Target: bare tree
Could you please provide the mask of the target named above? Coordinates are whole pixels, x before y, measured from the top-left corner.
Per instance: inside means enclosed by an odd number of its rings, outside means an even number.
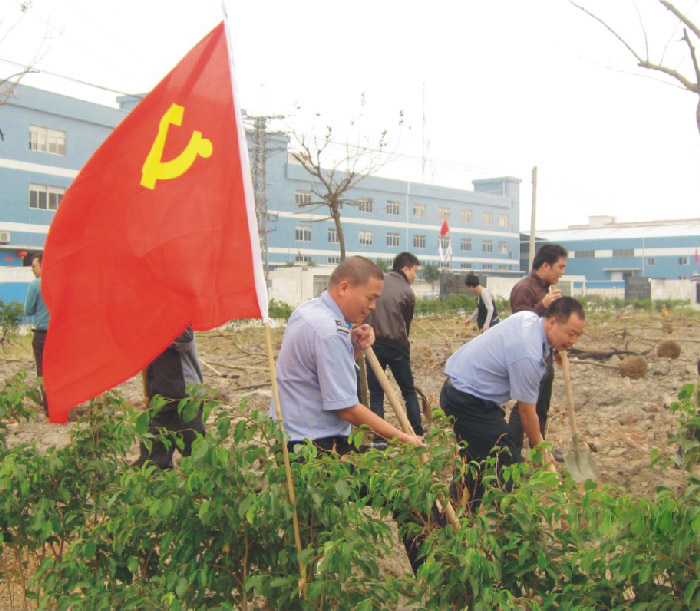
[[[333,220],[337,231],[341,262],[346,256],[345,240],[341,220],[341,211],[344,205],[357,205],[358,201],[348,200],[347,193],[365,178],[375,173],[392,159],[392,153],[387,150],[387,130],[383,130],[374,146],[358,133],[356,142],[339,144],[333,140],[334,131],[328,125],[323,136],[305,136],[292,131],[294,143],[290,155],[308,172],[312,179],[311,196],[307,201],[298,201],[298,206],[311,209],[328,207],[328,216],[318,221]],[[399,126],[403,121],[403,112],[400,112]],[[356,121],[352,121],[350,126],[355,126]]]
[[[647,32],[642,22],[645,44],[645,49],[644,53],[637,50],[620,34],[604,20],[576,2],[570,0],[571,4],[593,18],[605,28],[633,55],[639,67],[649,70],[659,72],[674,79],[684,89],[698,96],[698,104],[696,110],[696,125],[700,133],[700,70],[695,49],[700,39],[700,30],[693,22],[668,0],[658,0],[659,4],[669,11],[683,27],[683,35],[681,39],[685,44],[691,65],[692,75],[688,76],[664,63],[664,53],[657,62],[650,58]]]

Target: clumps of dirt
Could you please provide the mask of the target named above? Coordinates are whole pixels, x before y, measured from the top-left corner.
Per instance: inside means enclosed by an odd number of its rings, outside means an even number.
[[[631,355],[621,361],[619,365],[619,370],[622,377],[628,377],[632,379],[640,379],[644,378],[648,370],[648,364],[645,358],[640,356]]]
[[[663,333],[670,334],[673,332],[673,327],[672,323],[668,322],[663,322],[661,328]]]
[[[664,340],[659,343],[657,347],[657,357],[663,357],[673,359],[677,359],[681,354],[681,349],[680,345],[676,342],[671,340]]]

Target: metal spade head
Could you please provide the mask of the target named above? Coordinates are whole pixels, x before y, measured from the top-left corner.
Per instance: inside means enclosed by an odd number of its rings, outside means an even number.
[[[583,444],[578,443],[578,440],[574,440],[572,450],[565,455],[564,464],[569,471],[574,481],[578,483],[596,479],[596,473],[590,450]]]

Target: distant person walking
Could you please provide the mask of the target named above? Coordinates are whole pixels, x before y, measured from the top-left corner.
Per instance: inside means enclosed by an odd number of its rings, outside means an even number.
[[[470,293],[477,293],[477,307],[468,319],[467,323],[476,321],[478,330],[484,332],[499,322],[498,313],[492,295],[486,288],[481,285],[478,277],[474,273],[469,273],[465,279],[465,284]]]
[[[33,319],[34,324],[32,345],[35,359],[37,376],[41,385],[42,403],[45,413],[48,417],[48,405],[43,383],[43,355],[50,316],[42,297],[41,286],[42,254],[33,256],[31,268],[35,278],[30,283],[24,306],[25,315]]]

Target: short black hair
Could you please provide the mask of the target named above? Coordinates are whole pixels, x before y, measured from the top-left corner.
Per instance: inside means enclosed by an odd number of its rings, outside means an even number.
[[[572,314],[576,314],[580,320],[585,320],[585,313],[582,305],[579,301],[572,297],[564,296],[553,301],[545,311],[542,317],[546,319],[554,317],[558,323],[563,324],[567,322]]]
[[[413,254],[409,252],[401,252],[394,258],[392,268],[395,272],[401,271],[405,266],[410,268],[414,266],[420,265],[418,258]]]
[[[39,263],[43,263],[43,253],[35,253],[30,256],[30,263],[34,261],[35,259],[39,259]]]
[[[362,256],[354,256],[346,259],[339,264],[332,273],[329,282],[329,287],[333,287],[342,281],[347,280],[351,286],[360,286],[368,283],[372,277],[380,280],[384,280],[384,275],[381,269],[372,261]]]
[[[468,273],[465,278],[465,285],[468,287],[475,287],[479,285],[480,283],[478,276],[472,273]]]
[[[538,270],[542,265],[546,263],[552,266],[561,258],[568,258],[568,251],[563,246],[556,244],[545,244],[538,249],[533,260],[532,267],[534,270]]]

